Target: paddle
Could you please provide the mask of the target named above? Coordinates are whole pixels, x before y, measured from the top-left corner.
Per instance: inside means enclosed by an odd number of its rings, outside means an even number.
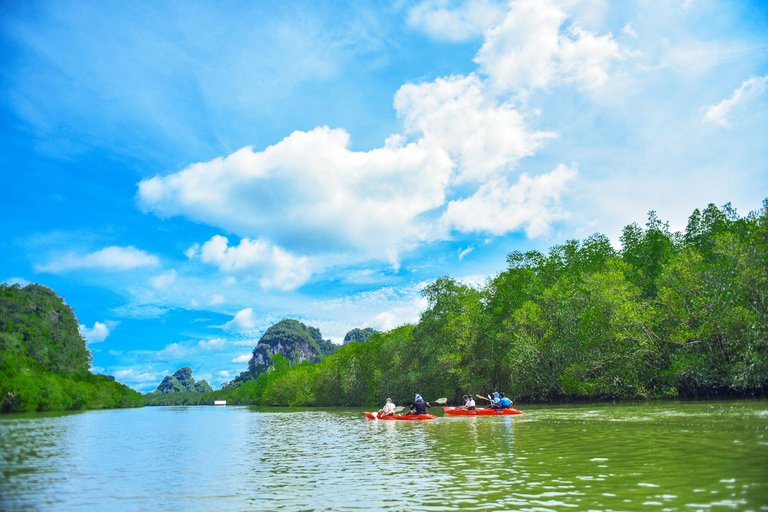
[[[493,401],[491,399],[481,395],[477,394],[476,397],[491,402]]]
[[[439,405],[441,405],[447,403],[447,398],[443,397],[444,398],[439,398],[433,401],[432,403]],[[428,402],[426,403],[431,403],[429,402]]]

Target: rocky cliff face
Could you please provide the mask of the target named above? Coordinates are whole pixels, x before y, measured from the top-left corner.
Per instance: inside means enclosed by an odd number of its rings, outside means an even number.
[[[319,329],[304,324],[295,319],[284,319],[270,327],[260,339],[252,353],[252,357],[249,361],[247,371],[241,373],[231,384],[237,385],[257,377],[271,366],[272,362],[271,356],[278,353],[289,358],[292,364],[297,364],[304,361],[319,362],[323,357],[332,354],[339,347],[329,340],[323,339]]]
[[[173,375],[166,376],[156,390],[159,393],[179,393],[183,392],[187,393],[191,392],[193,393],[197,392],[201,393],[213,391],[210,385],[204,380],[196,382],[192,375],[192,370],[189,366],[185,366],[176,371]]]

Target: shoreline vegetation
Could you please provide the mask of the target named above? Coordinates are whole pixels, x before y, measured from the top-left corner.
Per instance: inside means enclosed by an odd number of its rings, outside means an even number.
[[[539,403],[627,399],[763,397],[768,389],[768,199],[760,210],[741,218],[729,205],[693,211],[684,233],[675,233],[651,211],[644,228],[634,223],[623,228],[620,250],[614,249],[606,236],[598,234],[552,247],[546,255],[537,251],[510,253],[506,268],[481,287],[471,287],[447,276],[436,280],[422,291],[429,304],[417,323],[373,335],[367,343],[349,343],[317,363],[305,362],[294,364],[282,354],[272,354],[272,368],[253,379],[209,393],[146,395],[146,405],[212,404],[214,400],[226,400],[228,404],[279,406],[356,406],[380,404],[387,396],[406,404],[416,391],[427,397],[447,397],[455,404],[462,395],[501,390],[518,402]]]
[[[501,390],[517,402],[540,403],[626,399],[760,397],[768,392],[768,198],[760,209],[741,218],[729,205],[693,211],[684,233],[674,232],[651,211],[645,228],[633,223],[622,230],[620,251],[613,248],[607,236],[598,234],[552,247],[548,253],[515,251],[507,257],[507,268],[477,288],[448,277],[439,278],[422,291],[428,305],[417,323],[372,335],[369,340],[348,343],[329,354],[303,361],[294,354],[267,354],[264,344],[254,348],[254,361],[266,362],[260,373],[246,371],[222,389],[208,392],[138,393],[107,377],[89,373],[91,355],[78,331],[73,311],[51,290],[41,285],[0,285],[0,403],[2,412],[158,405],[209,405],[224,399],[230,405],[297,406],[358,406],[380,404],[387,397],[406,404],[416,391],[427,397],[446,397],[455,404],[462,395]]]
[[[140,393],[108,376],[92,374],[90,370],[92,356],[79,330],[78,322],[71,307],[50,288],[37,284],[30,284],[26,286],[0,284],[0,412],[55,411],[135,407],[144,406],[144,398]]]

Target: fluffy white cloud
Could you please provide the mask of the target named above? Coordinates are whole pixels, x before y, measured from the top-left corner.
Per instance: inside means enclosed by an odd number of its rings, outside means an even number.
[[[442,220],[448,228],[464,232],[485,232],[495,235],[504,233],[524,227],[529,237],[539,236],[545,233],[553,221],[563,218],[565,214],[558,207],[561,194],[564,190],[567,183],[575,178],[577,173],[575,166],[568,167],[562,164],[549,173],[533,177],[522,175],[516,184],[510,186],[504,178],[493,179],[484,184],[474,195],[469,198],[450,202]]]
[[[459,163],[459,171],[455,181],[459,183],[466,181],[479,181],[496,171],[513,167],[521,158],[532,155],[543,145],[544,141],[555,136],[550,132],[529,132],[522,115],[508,103],[500,103],[485,90],[485,85],[474,73],[467,76],[453,76],[418,85],[408,84],[402,86],[395,96],[394,105],[403,120],[406,133],[423,135],[423,142],[444,148]]]
[[[96,321],[93,326],[90,328],[83,324],[79,324],[79,329],[82,336],[91,344],[103,342],[111,333],[114,328],[120,323],[118,322],[108,320],[103,323]]]
[[[702,121],[720,125],[724,127],[729,127],[730,123],[728,117],[732,110],[739,105],[745,103],[765,91],[768,75],[761,77],[753,77],[743,82],[741,86],[734,91],[731,97],[725,99],[716,105],[709,107]]]
[[[334,264],[375,258],[391,262],[396,272],[399,268],[401,251],[448,236],[445,226],[463,231],[481,229],[500,235],[525,225],[529,235],[540,234],[562,213],[545,211],[553,203],[528,185],[548,178],[524,178],[518,185],[508,186],[506,176],[526,157],[533,156],[556,133],[530,129],[524,115],[508,100],[510,92],[546,87],[552,83],[574,83],[585,89],[605,84],[610,64],[625,54],[609,33],[601,37],[573,22],[563,29],[567,16],[562,8],[550,1],[524,0],[512,2],[505,18],[496,4],[480,0],[454,4],[438,1],[423,2],[411,10],[411,23],[424,29],[452,31],[459,39],[500,17],[502,23],[486,31],[486,39],[476,59],[487,80],[474,73],[440,78],[427,83],[403,85],[395,95],[394,106],[403,124],[403,134],[394,134],[378,149],[351,152],[348,132],[321,126],[310,131],[297,131],[261,152],[247,146],[225,157],[194,164],[177,173],[141,180],[136,198],[142,210],[162,216],[182,215],[241,236],[236,246],[220,234],[185,251],[186,256],[216,265],[222,272],[244,274],[258,279],[262,287],[293,290],[306,283],[313,272]],[[491,206],[482,204],[485,215],[491,207],[504,217],[513,205],[516,215],[489,230],[472,220],[459,220],[456,215],[475,205],[482,197],[496,200]],[[443,213],[446,223],[433,222]]]
[[[265,288],[279,288],[283,290],[293,290],[306,282],[312,276],[308,257],[297,257],[263,240],[251,240],[244,237],[237,246],[229,246],[229,240],[225,237],[216,235],[202,246],[200,257],[203,262],[217,265],[223,272],[254,272],[260,276],[260,285]]]
[[[295,132],[278,143],[259,152],[247,147],[226,157],[195,164],[178,173],[144,180],[139,184],[138,201],[142,208],[162,216],[181,215],[222,228],[242,236],[267,240],[290,251],[302,254],[321,252],[341,252],[354,249],[379,255],[421,235],[413,223],[417,216],[443,204],[453,162],[442,148],[418,142],[403,145],[401,138],[393,138],[384,147],[365,152],[349,151],[349,134],[345,130],[320,127],[308,132]]]
[[[231,377],[230,376],[230,374],[228,371],[224,370],[222,370],[217,373],[220,377],[227,378]]]
[[[123,271],[141,267],[157,266],[159,262],[157,256],[149,254],[132,246],[123,247],[115,246],[110,246],[95,252],[82,255],[70,253],[56,258],[44,265],[36,265],[35,269],[40,272],[61,273],[73,270],[88,269],[114,271]]]
[[[226,344],[226,340],[222,338],[216,338],[214,339],[206,340],[202,340],[198,341],[198,347],[204,350],[215,350],[223,348]]]
[[[192,354],[194,352],[191,348],[178,343],[171,343],[155,354],[155,359],[162,361],[173,361],[185,358]]]
[[[150,278],[150,283],[153,288],[158,289],[164,289],[173,284],[176,279],[176,272],[173,268],[169,271],[154,277]]]
[[[608,80],[608,70],[613,61],[624,59],[625,53],[610,34],[599,36],[582,28],[577,22],[560,31],[568,16],[562,8],[549,0],[518,0],[510,4],[510,10],[502,22],[486,32],[486,39],[475,60],[480,66],[482,72],[488,75],[495,88],[504,91],[515,91],[547,87],[554,83],[574,83],[585,89],[592,89],[602,85]]]
[[[245,309],[238,311],[235,315],[233,319],[226,323],[223,327],[225,330],[242,331],[252,330],[258,326],[258,321],[251,308],[245,308]]]
[[[237,357],[233,359],[232,360],[233,363],[244,363],[249,361],[253,354],[249,353],[248,354],[244,354]]]
[[[497,22],[504,14],[503,4],[490,0],[468,0],[462,1],[436,0],[426,0],[410,8],[408,16],[408,23],[437,39],[452,41],[464,41],[480,35],[489,27]]]

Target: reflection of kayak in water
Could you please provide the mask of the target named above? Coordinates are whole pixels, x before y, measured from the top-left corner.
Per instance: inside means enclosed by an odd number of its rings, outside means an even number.
[[[449,415],[460,416],[481,416],[512,415],[519,415],[524,414],[522,411],[510,408],[508,409],[497,409],[485,408],[473,410],[468,410],[459,408],[447,407],[443,407],[444,412]]]
[[[392,420],[407,421],[429,420],[433,420],[437,418],[436,416],[430,414],[410,415],[400,415],[380,416],[376,413],[368,412],[364,412],[365,416],[370,419]]]

